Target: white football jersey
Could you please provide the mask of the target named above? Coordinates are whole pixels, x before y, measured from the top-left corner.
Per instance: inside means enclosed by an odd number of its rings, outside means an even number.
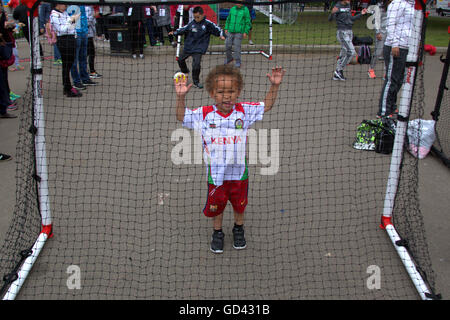
[[[247,131],[254,122],[263,119],[264,109],[264,102],[250,103],[237,103],[229,114],[224,114],[219,111],[215,105],[211,106],[205,106],[192,110],[186,108],[184,117],[183,126],[195,130],[201,135],[203,142],[204,159],[207,164],[208,183],[218,186],[222,185],[223,181],[236,180],[244,180],[248,178],[248,169],[245,155],[246,151]]]

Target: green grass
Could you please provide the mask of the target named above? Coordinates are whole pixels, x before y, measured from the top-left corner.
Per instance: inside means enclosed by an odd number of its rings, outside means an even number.
[[[450,24],[450,17],[429,17],[427,20],[425,39],[425,44],[429,44],[438,47],[448,47],[449,39],[448,28]]]
[[[291,25],[281,25],[277,23],[273,22],[273,41],[274,45],[280,44],[291,45],[329,45],[338,44],[336,37],[336,21],[328,22],[328,13],[322,12],[304,12],[299,14],[296,22]],[[447,47],[449,39],[447,31],[450,19],[446,17],[430,17],[427,21],[426,42],[424,43],[433,45],[437,47]],[[252,39],[256,44],[268,44],[269,35],[268,18],[258,12],[257,17],[253,22]],[[368,36],[374,37],[374,31],[367,28],[366,23],[366,17],[363,17],[356,21],[353,28],[354,35],[359,37]],[[219,38],[211,37],[211,44],[224,44]],[[225,22],[220,20],[220,24],[223,28]],[[246,40],[244,40],[243,44],[247,44]]]

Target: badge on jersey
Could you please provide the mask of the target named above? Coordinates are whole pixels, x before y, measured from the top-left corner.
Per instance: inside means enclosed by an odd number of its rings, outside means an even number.
[[[241,119],[237,119],[235,122],[235,128],[238,129],[242,129],[244,124],[243,120]]]

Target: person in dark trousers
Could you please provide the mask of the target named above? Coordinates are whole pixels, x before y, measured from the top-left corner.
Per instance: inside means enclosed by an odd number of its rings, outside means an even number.
[[[17,110],[17,107],[11,99],[11,92],[8,79],[8,67],[14,63],[15,59],[13,52],[13,48],[15,45],[15,41],[12,33],[15,23],[14,21],[8,21],[6,12],[1,7],[0,20],[0,90],[0,118],[16,118],[17,116],[8,112],[9,111]]]
[[[8,75],[7,74],[9,61],[13,63],[13,56],[11,44],[6,42],[5,39],[7,36],[0,32],[0,118],[17,118],[17,116],[8,112],[8,107],[11,105],[9,95]],[[6,62],[5,66],[2,65]]]
[[[384,84],[382,88],[379,104],[379,109],[377,116],[381,118],[392,118],[397,110],[396,102],[398,93],[403,83],[408,52],[411,31],[413,27],[414,11],[414,0],[393,0],[387,8],[386,37],[383,49],[383,55],[385,63],[386,73]]]
[[[156,45],[164,45],[164,28],[168,34],[168,39],[170,43],[173,47],[176,47],[176,43],[172,34],[173,29],[172,29],[170,13],[170,5],[160,5],[156,7],[155,15],[153,16],[153,20],[156,26],[155,31],[155,37],[158,41]]]
[[[155,29],[154,25],[153,16],[154,15],[156,11],[156,7],[154,6],[145,6],[143,7],[145,20],[144,24],[145,26],[145,30],[146,32],[147,31],[149,38],[150,46],[155,46],[156,44],[155,33]],[[144,31],[144,36],[145,34],[146,33]]]
[[[203,88],[203,85],[200,83],[199,78],[201,70],[201,58],[206,52],[208,48],[211,34],[221,38],[223,41],[225,39],[223,30],[218,26],[205,18],[203,9],[199,6],[198,6],[193,9],[194,20],[189,23],[185,26],[176,30],[175,32],[171,32],[176,36],[186,34],[183,51],[178,59],[178,63],[181,71],[186,74],[190,72],[186,64],[186,59],[192,55],[192,72],[193,84],[198,88]]]
[[[72,87],[70,75],[70,71],[75,60],[76,50],[76,42],[75,38],[76,32],[76,22],[79,18],[81,14],[76,14],[70,17],[66,11],[68,5],[62,4],[56,4],[50,15],[50,22],[57,35],[57,45],[61,53],[62,65],[62,77],[64,94],[69,97],[79,97],[83,95],[76,90],[76,89]]]
[[[144,25],[145,17],[144,12],[142,6],[135,6],[133,7],[128,7],[126,12],[128,16],[128,22],[130,30],[131,35],[132,53],[132,58],[136,59],[138,54],[141,59],[145,58],[144,57],[143,51],[145,40],[145,23]]]
[[[96,72],[95,65],[95,46],[94,39],[96,35],[96,22],[94,8],[91,6],[86,6],[86,11],[88,26],[88,34],[87,53],[89,72],[89,77],[92,79],[97,79],[103,76]]]

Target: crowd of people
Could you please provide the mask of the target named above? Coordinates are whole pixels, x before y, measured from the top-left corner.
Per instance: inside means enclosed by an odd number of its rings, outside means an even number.
[[[410,37],[413,25],[414,7],[414,0],[382,0],[377,2],[380,12],[380,23],[375,29],[375,49],[370,62],[368,73],[370,78],[376,78],[374,67],[377,60],[384,60],[384,80],[379,101],[379,109],[376,115],[379,118],[386,118],[391,119],[398,113],[397,102],[397,95],[403,83],[409,46],[411,41]],[[351,11],[350,0],[339,0],[333,8],[329,16],[329,20],[335,20],[337,27],[337,38],[341,45],[341,50],[333,76],[333,80],[346,81],[343,70],[357,54],[352,43],[353,37],[352,29],[354,21],[368,13],[367,6],[362,9],[360,14],[354,15]]]
[[[109,17],[119,14],[123,17],[123,23],[128,25],[131,38],[131,55],[133,59],[144,58],[143,47],[164,45],[166,38],[171,46],[176,47],[175,36],[184,35],[184,49],[178,61],[181,72],[189,73],[186,63],[187,58],[192,57],[192,73],[195,87],[204,88],[199,79],[201,68],[201,58],[206,52],[211,34],[226,40],[227,54],[224,64],[234,62],[236,67],[240,67],[240,50],[242,39],[248,37],[250,45],[252,24],[250,13],[251,5],[236,4],[229,13],[224,31],[207,18],[201,6],[193,5],[112,6],[100,6],[53,4],[42,2],[39,6],[39,31],[53,48],[53,65],[61,65],[63,91],[64,95],[71,98],[82,97],[81,92],[91,86],[95,86],[102,75],[97,72],[95,66],[95,39],[99,40],[110,41],[110,35],[108,31]],[[10,0],[8,4],[10,10],[9,15],[2,6],[0,35],[2,44],[1,75],[0,118],[10,119],[17,118],[17,114],[10,113],[18,108],[14,100],[21,98],[10,89],[8,81],[8,71],[19,71],[24,69],[20,64],[19,54],[15,44],[14,33],[22,32],[29,44],[28,7],[19,0]],[[40,44],[40,54],[43,59],[43,50]],[[6,160],[6,154],[0,160]],[[148,34],[148,45],[146,34]]]

